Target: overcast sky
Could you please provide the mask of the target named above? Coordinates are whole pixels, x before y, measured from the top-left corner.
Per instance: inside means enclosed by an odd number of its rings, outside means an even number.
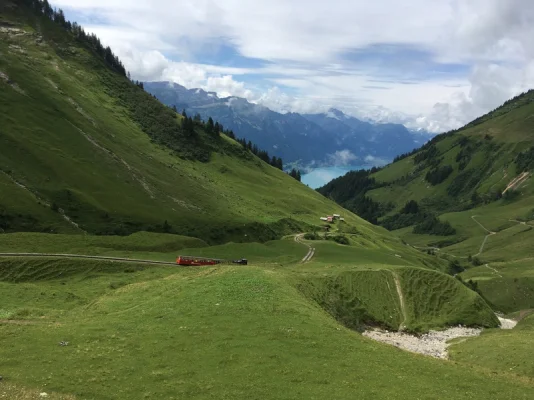
[[[55,0],[51,4],[64,9],[68,18],[78,22],[99,36],[121,59],[134,78],[145,81],[170,80],[190,88],[200,87],[223,96],[236,95],[263,104],[277,111],[318,112],[334,107],[356,116],[382,121],[402,122],[413,128],[418,127],[437,132],[455,128],[496,107],[509,98],[534,86],[534,1],[529,0],[240,0]]]

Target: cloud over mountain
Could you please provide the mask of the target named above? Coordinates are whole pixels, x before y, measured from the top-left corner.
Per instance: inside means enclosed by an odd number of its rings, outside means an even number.
[[[400,2],[393,0],[362,1],[280,0],[245,2],[234,0],[185,0],[178,2],[162,0],[127,2],[123,0],[56,0],[53,5],[65,8],[69,17],[80,22],[112,46],[136,79],[147,80],[170,80],[188,87],[199,87],[222,94],[240,96],[282,112],[292,111],[314,113],[336,107],[351,115],[437,131],[458,127],[534,84],[534,3],[528,0],[438,0],[430,2],[423,0]]]

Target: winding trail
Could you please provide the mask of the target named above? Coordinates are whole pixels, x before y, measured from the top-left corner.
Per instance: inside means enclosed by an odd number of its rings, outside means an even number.
[[[483,251],[487,241],[489,237],[496,234],[497,233],[489,230],[480,223],[476,218],[476,216],[471,216],[471,217],[481,228],[487,232],[488,232],[488,235],[486,235],[480,247],[479,251],[475,256],[481,255]]]
[[[315,251],[315,248],[313,248],[309,245],[303,242],[302,239],[304,235],[304,233],[299,234],[295,235],[294,240],[298,243],[308,248],[308,251],[301,261],[301,263],[305,263],[310,261],[314,255]]]

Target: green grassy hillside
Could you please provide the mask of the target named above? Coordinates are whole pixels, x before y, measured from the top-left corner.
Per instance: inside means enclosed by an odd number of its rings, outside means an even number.
[[[189,136],[182,128],[182,116],[162,105],[125,77],[109,68],[93,51],[61,27],[45,18],[32,16],[22,7],[8,8],[0,14],[0,147],[10,150],[0,152],[0,229],[7,232],[32,231],[60,233],[127,234],[143,230],[175,233],[198,237],[210,243],[232,241],[270,240],[318,224],[320,216],[336,212],[345,215],[348,224],[358,224],[372,233],[376,229],[253,155],[225,135],[215,136],[208,134],[202,124],[196,124],[194,136]],[[152,113],[147,116],[141,112],[146,108]]]
[[[226,267],[194,269],[167,267],[125,266],[117,263],[94,261],[73,261],[67,270],[65,263],[30,260],[24,263],[0,260],[0,270],[26,278],[16,284],[2,276],[0,284],[3,313],[11,322],[1,321],[0,367],[4,376],[4,383],[15,387],[73,395],[80,399],[135,398],[282,398],[289,399],[323,397],[335,399],[354,398],[440,398],[444,392],[451,398],[531,398],[534,390],[530,384],[505,371],[489,374],[481,368],[446,362],[408,353],[370,340],[340,324],[289,280],[283,270],[253,267]],[[343,289],[356,288],[361,297],[369,300],[369,309],[377,316],[391,310],[398,321],[399,302],[391,291],[391,305],[387,311],[372,292],[393,284],[390,273],[384,271],[366,275],[340,278]],[[68,341],[68,346],[59,346],[60,341]]]

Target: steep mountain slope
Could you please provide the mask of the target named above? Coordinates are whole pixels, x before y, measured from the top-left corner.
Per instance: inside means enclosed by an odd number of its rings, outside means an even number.
[[[415,152],[397,158],[395,162],[381,169],[369,172],[350,173],[333,181],[318,191],[346,205],[357,197],[366,197],[375,202],[380,211],[376,214],[386,226],[393,229],[411,225],[418,221],[415,216],[411,219],[398,217],[396,222],[385,216],[398,213],[411,214],[403,210],[411,199],[419,204],[419,211],[426,210],[433,213],[440,213],[468,210],[485,205],[501,206],[505,209],[512,204],[522,204],[533,195],[529,177],[534,167],[534,133],[530,120],[534,114],[534,92],[531,91],[508,102],[500,108],[457,131],[439,135]]]
[[[0,145],[2,149],[0,153],[0,228],[4,231],[36,231],[76,233],[125,234],[141,230],[172,232],[200,237],[211,242],[230,240],[268,240],[319,222],[318,216],[334,212],[343,213],[342,209],[278,170],[261,161],[228,137],[207,134],[203,124],[196,124],[193,133],[184,131],[182,117],[158,102],[119,73],[112,70],[84,43],[72,33],[66,34],[63,28],[45,18],[30,18],[11,2],[12,6],[0,13]],[[351,214],[346,220],[375,229]]]
[[[332,157],[339,151],[348,150],[356,156],[351,162],[360,164],[371,163],[370,156],[380,159],[390,160],[399,154],[412,150],[420,145],[421,135],[413,135],[404,126],[396,124],[371,124],[346,115],[340,111],[333,109],[324,114],[301,115],[297,113],[280,114],[260,105],[253,104],[242,98],[234,97],[220,98],[214,93],[208,93],[201,89],[188,89],[175,83],[163,82],[146,82],[144,86],[146,90],[153,94],[165,104],[183,109],[192,114],[199,113],[204,120],[210,116],[235,132],[238,137],[251,140],[270,152],[283,158],[287,164],[295,163],[300,165],[331,164],[339,161]]]

